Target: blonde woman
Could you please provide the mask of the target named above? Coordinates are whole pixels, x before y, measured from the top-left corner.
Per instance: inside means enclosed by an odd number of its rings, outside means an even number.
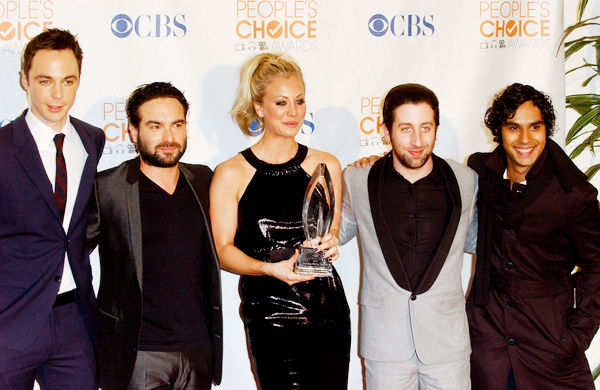
[[[326,390],[347,389],[350,337],[349,311],[341,282],[335,270],[332,277],[316,277],[294,274],[293,267],[298,255],[296,248],[303,240],[301,217],[303,197],[312,172],[319,163],[324,162],[330,171],[337,199],[341,201],[341,167],[335,156],[297,144],[295,137],[302,125],[306,111],[304,83],[301,70],[294,60],[282,54],[263,53],[253,57],[244,64],[241,71],[239,92],[231,114],[245,135],[252,135],[262,130],[262,136],[256,144],[218,166],[210,190],[211,216],[215,241],[222,268],[241,275],[242,315],[247,333],[254,371],[261,390]],[[318,250],[333,261],[339,256],[336,234],[324,236]],[[331,231],[337,232],[341,210],[336,207]]]

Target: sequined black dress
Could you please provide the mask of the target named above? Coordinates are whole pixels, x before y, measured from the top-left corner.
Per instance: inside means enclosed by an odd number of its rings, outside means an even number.
[[[268,276],[241,276],[242,315],[248,336],[254,370],[261,390],[342,390],[347,388],[350,341],[350,329],[349,310],[340,279],[334,269],[332,277],[319,278],[290,286],[283,282]],[[302,202],[310,177],[300,166],[307,153],[307,147],[300,144],[296,155],[288,162],[281,164],[269,164],[258,159],[249,148],[240,153],[257,170],[238,204],[238,229],[235,239],[235,245],[249,256],[263,261],[274,262],[288,258],[293,254],[294,248],[302,242],[304,236],[301,219]]]

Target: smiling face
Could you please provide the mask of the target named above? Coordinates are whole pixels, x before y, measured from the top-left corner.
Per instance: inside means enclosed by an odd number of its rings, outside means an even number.
[[[138,110],[140,120],[138,128],[130,124],[130,132],[132,140],[137,146],[142,162],[147,165],[164,168],[175,166],[186,150],[187,142],[187,134],[186,119],[183,106],[177,99],[168,97],[152,99],[142,104]]]
[[[305,87],[301,80],[295,76],[287,78],[281,77],[276,78],[266,86],[264,95],[261,102],[254,102],[255,110],[258,116],[262,118],[264,122],[265,134],[287,137],[295,137],[302,124],[306,113],[305,98]]]
[[[412,183],[428,175],[433,167],[433,162],[431,157],[436,138],[435,112],[428,103],[408,103],[398,106],[394,111],[394,118],[391,130],[384,125],[384,130],[387,141],[391,143],[394,168]]]
[[[513,182],[520,182],[525,180],[527,174],[531,168],[535,163],[544,149],[546,142],[546,129],[543,116],[539,108],[534,105],[532,101],[527,101],[518,107],[513,117],[507,119],[505,123],[501,126],[502,144],[507,156],[507,176]]]
[[[58,133],[64,126],[68,117],[68,112],[74,103],[79,83],[79,68],[78,63],[72,51],[68,50],[39,50],[33,58],[28,74],[21,71],[21,84],[28,94],[31,112],[35,117]]]

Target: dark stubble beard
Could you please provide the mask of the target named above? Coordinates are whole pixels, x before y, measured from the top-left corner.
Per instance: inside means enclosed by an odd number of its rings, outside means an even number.
[[[160,147],[177,147],[179,151],[165,156],[158,153],[160,152],[150,150],[144,143],[138,141],[138,149],[141,159],[147,164],[153,166],[164,168],[172,167],[176,165],[186,150],[187,144],[185,141],[182,145],[175,142],[166,142],[156,145],[155,150]]]
[[[424,154],[416,160],[410,156],[408,152],[401,154],[394,153],[401,163],[403,165],[408,168],[417,169],[423,167],[431,157],[431,151],[424,150]]]

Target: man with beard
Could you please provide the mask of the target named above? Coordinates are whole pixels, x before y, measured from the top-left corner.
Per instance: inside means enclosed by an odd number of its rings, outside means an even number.
[[[210,229],[208,195],[212,172],[207,166],[178,163],[186,148],[187,135],[186,120],[188,103],[183,94],[169,83],[157,82],[138,87],[129,97],[126,108],[129,120],[130,136],[140,156],[97,175],[88,230],[89,249],[99,245],[101,277],[98,299],[101,339],[98,352],[100,385],[104,390],[118,389],[175,388],[209,389],[212,381],[219,384],[221,376],[222,344],[222,322],[219,266]]]
[[[467,307],[473,351],[471,363],[473,389],[497,390],[512,389],[594,389],[593,379],[584,353],[597,331],[600,320],[600,215],[596,190],[558,145],[550,139],[554,129],[555,114],[549,97],[528,85],[512,84],[496,96],[485,117],[485,122],[499,146],[491,153],[474,153],[467,164],[479,174],[479,198],[477,202],[479,223],[476,271]],[[579,271],[571,275],[576,265]]]
[[[437,97],[431,90],[419,84],[404,84],[392,88],[385,98],[382,109],[385,137],[393,148],[385,157],[378,160],[370,169],[349,167],[344,172],[344,190],[339,242],[345,243],[359,233],[363,260],[360,299],[361,310],[360,353],[364,360],[367,390],[398,390],[426,388],[449,389],[470,389],[470,371],[469,366],[470,344],[461,279],[461,272],[465,243],[473,243],[476,226],[472,226],[476,189],[476,176],[472,170],[454,161],[441,159],[432,153],[439,123],[439,106]]]

